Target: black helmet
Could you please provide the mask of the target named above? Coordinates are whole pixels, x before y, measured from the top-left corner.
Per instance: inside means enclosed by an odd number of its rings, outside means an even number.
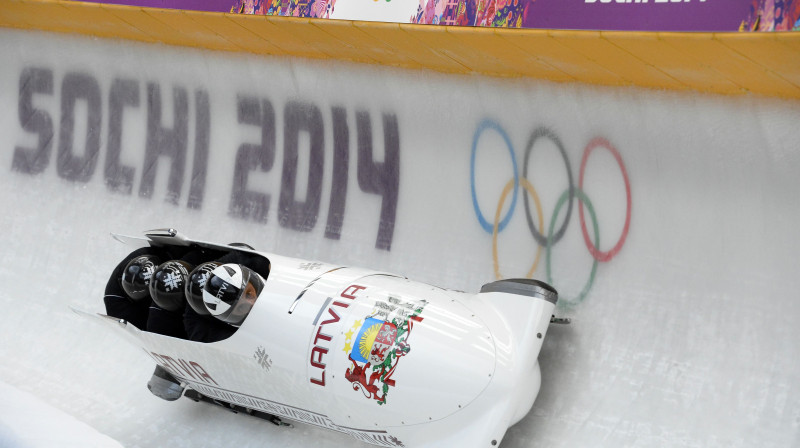
[[[150,295],[157,306],[168,311],[175,311],[181,309],[185,304],[184,291],[192,265],[182,260],[172,260],[161,264],[156,268],[149,286]]]
[[[130,298],[134,300],[141,300],[149,297],[149,286],[150,280],[156,268],[161,262],[160,257],[153,255],[142,255],[131,259],[125,267],[123,271],[120,283],[123,289]]]
[[[193,310],[199,314],[206,316],[210,314],[204,303],[203,296],[203,289],[213,270],[221,264],[215,261],[211,261],[200,264],[191,272],[188,281],[186,282],[185,291],[186,300]]]
[[[241,325],[264,287],[264,280],[256,273],[245,266],[237,264],[223,264],[213,270],[203,289],[203,301],[210,314],[223,321],[233,325]]]

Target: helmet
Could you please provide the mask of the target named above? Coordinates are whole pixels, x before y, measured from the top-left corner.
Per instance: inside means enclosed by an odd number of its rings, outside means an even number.
[[[185,287],[185,296],[188,303],[194,311],[201,315],[206,316],[210,314],[204,303],[203,296],[203,289],[213,270],[222,264],[215,261],[211,261],[200,264],[191,272]]]
[[[160,258],[154,255],[141,255],[130,260],[124,268],[120,282],[123,289],[130,298],[134,300],[141,300],[149,297],[149,286],[150,280],[156,268],[161,262]]]
[[[240,325],[244,320],[264,287],[264,281],[257,273],[242,265],[230,263],[216,267],[212,272],[203,289],[203,301],[210,314],[225,322],[235,325]]]
[[[194,266],[182,260],[172,260],[161,264],[156,268],[149,286],[150,295],[157,306],[168,311],[175,311],[181,309],[185,303],[184,292],[185,286],[188,280],[189,272]]]

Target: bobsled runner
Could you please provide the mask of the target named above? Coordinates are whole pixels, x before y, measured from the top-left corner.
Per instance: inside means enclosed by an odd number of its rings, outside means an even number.
[[[119,240],[140,245],[196,247],[223,252],[237,251],[266,258],[270,269],[251,309],[231,337],[208,344],[144,331],[122,320],[93,313],[92,318],[115,329],[143,351],[163,370],[179,382],[179,394],[197,401],[211,402],[253,415],[311,424],[348,434],[361,441],[385,447],[452,446],[491,447],[499,445],[507,429],[528,413],[539,391],[541,379],[538,357],[557,299],[557,291],[543,282],[527,279],[500,280],[483,285],[477,294],[444,289],[383,272],[291,258],[256,251],[242,245],[225,245],[192,240],[171,229],[147,232],[144,238],[114,236]]]

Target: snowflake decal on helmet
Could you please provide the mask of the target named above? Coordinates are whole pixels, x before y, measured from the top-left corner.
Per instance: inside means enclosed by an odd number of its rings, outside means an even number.
[[[197,282],[198,288],[203,289],[210,276],[210,272],[204,272],[200,277]]]
[[[180,276],[175,274],[174,272],[168,272],[164,277],[163,281],[167,291],[171,291],[178,288],[180,284],[181,280]]]
[[[142,277],[146,282],[150,281],[155,271],[155,266],[151,264],[146,264],[143,271]]]

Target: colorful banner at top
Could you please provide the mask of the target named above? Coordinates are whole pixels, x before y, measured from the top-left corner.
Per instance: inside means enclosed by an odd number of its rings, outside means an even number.
[[[715,32],[738,31],[783,31],[800,30],[800,0],[104,0],[87,0],[96,3],[121,4],[135,6],[266,15],[441,25],[547,29],[645,31],[692,31]]]

